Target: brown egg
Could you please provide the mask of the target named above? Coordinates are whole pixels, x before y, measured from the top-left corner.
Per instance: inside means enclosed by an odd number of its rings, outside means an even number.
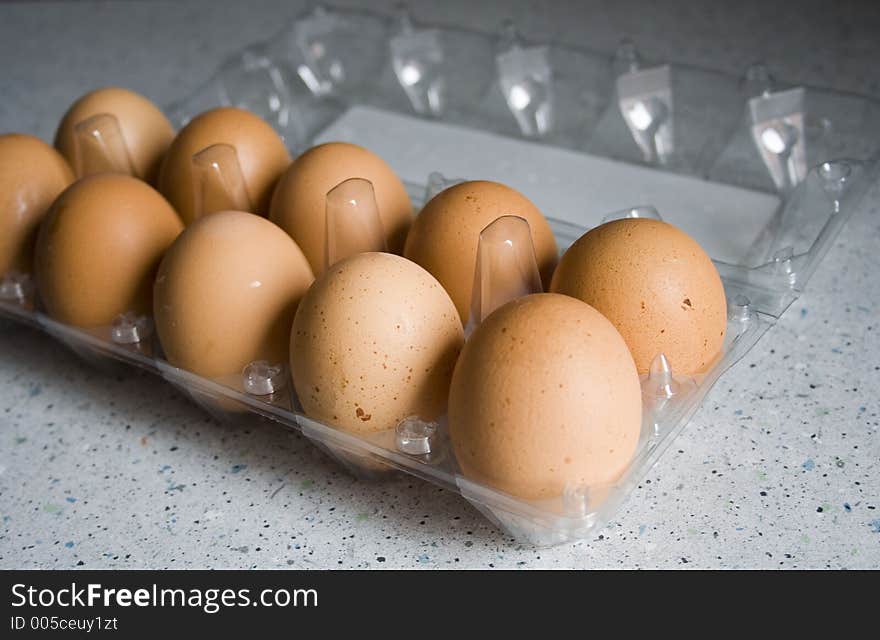
[[[146,183],[132,177],[119,174],[101,174],[82,179],[74,183],[56,199],[40,229],[36,247],[35,271],[38,290],[49,315],[61,322],[83,327],[109,325],[118,314],[130,311],[149,315],[151,308],[153,278],[163,254],[184,227],[167,200]]]
[[[636,369],[623,339],[607,319],[590,306],[572,298],[555,294],[533,294],[510,302],[489,315],[467,341],[455,369],[449,397],[449,435],[463,475],[518,497],[536,499],[560,496],[567,487],[596,489],[618,479],[634,455],[641,429],[641,390]]]
[[[39,224],[54,200],[73,180],[73,174],[67,162],[57,151],[38,138],[21,134],[0,134],[0,275],[13,270],[23,273],[30,273],[33,265],[33,249]]]
[[[492,181],[469,181],[446,189],[429,201],[417,217],[407,237],[404,255],[432,273],[448,291],[456,306],[463,324],[467,322],[471,301],[480,232],[500,216],[513,215],[524,218],[530,225],[538,266],[544,286],[548,286],[558,259],[558,251],[554,236],[544,216],[526,197],[510,187]]]
[[[553,278],[552,291],[579,298],[603,313],[617,328],[628,344],[640,373],[646,374],[654,357],[663,352],[675,373],[691,374],[704,371],[718,355],[723,343],[727,321],[727,307],[723,284],[712,261],[696,241],[679,229],[665,222],[645,218],[616,220],[596,227],[577,240],[563,256]]]
[[[372,182],[388,250],[393,253],[401,253],[412,219],[412,204],[402,181],[381,158],[363,147],[348,143],[334,142],[313,147],[295,160],[280,179],[272,199],[270,219],[289,233],[303,249],[316,275],[322,274],[325,267],[326,222],[325,215],[325,197],[331,189],[348,179],[361,178]]]
[[[246,364],[262,359],[275,364],[287,364],[290,328],[297,305],[314,278],[308,264],[298,246],[279,228],[267,220],[250,213],[226,211],[206,216],[187,227],[168,251],[160,267],[154,290],[155,323],[158,336],[168,361],[175,366],[209,378],[241,373]]]
[[[463,331],[452,301],[437,281],[426,271],[404,258],[386,253],[360,253],[338,262],[317,279],[304,298],[296,315],[291,336],[291,369],[298,397],[307,415],[350,432],[367,433],[393,428],[404,418],[415,416],[432,421],[445,412],[451,375],[463,340]]]
[[[83,96],[74,103],[63,117],[55,136],[55,145],[73,167],[78,177],[112,170],[133,175],[152,184],[156,182],[161,161],[174,136],[174,128],[159,108],[144,96],[124,88],[110,87],[96,90]],[[97,129],[102,139],[97,140],[89,133]],[[77,140],[77,125],[81,127],[81,139]],[[113,118],[103,118],[106,114]]]
[[[203,195],[194,169],[193,156],[215,145],[224,145],[234,150],[233,160],[222,154],[218,154],[218,162],[227,166],[212,167],[223,175],[217,183],[209,183],[214,190],[215,184],[224,183],[230,191],[225,208],[233,206],[263,216],[268,214],[272,191],[279,177],[290,163],[290,156],[282,140],[270,125],[254,114],[238,108],[222,107],[205,112],[191,120],[178,134],[171,146],[162,165],[159,180],[159,189],[169,200],[187,224],[204,214],[204,207],[197,201],[223,201],[223,194]],[[208,206],[207,212],[221,210]]]

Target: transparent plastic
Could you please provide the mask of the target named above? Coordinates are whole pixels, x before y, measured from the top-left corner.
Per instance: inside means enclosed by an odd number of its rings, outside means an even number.
[[[114,320],[111,326],[111,339],[118,344],[137,344],[146,341],[152,333],[154,328],[153,322],[151,318],[143,315],[138,315],[130,311],[117,316]]]
[[[213,144],[194,154],[191,158],[195,216],[198,217],[223,210],[252,211],[252,206],[235,147],[227,144]]]
[[[32,277],[28,274],[15,271],[9,271],[0,278],[0,301],[16,304],[22,306],[30,303],[34,288]]]
[[[497,308],[512,300],[529,294],[542,292],[542,284],[529,224],[524,218],[507,214],[498,218],[481,231],[478,244],[472,296],[469,318],[465,328],[465,335],[469,336],[478,325]]]
[[[244,390],[248,393],[255,396],[269,396],[284,389],[287,383],[287,367],[283,364],[274,364],[261,360],[246,365],[242,372],[242,382]]]
[[[424,202],[427,202],[444,190],[450,187],[465,181],[463,178],[456,178],[452,179],[444,177],[440,172],[434,171],[429,174],[424,196]]]
[[[553,128],[554,108],[554,95],[551,69],[548,58],[549,50],[545,46],[525,47],[520,43],[519,38],[515,38],[510,46],[496,56],[496,61],[500,86],[508,106],[524,136],[532,138],[544,137]]]
[[[806,173],[805,143],[803,109],[804,91],[801,87],[776,93],[766,92],[749,100],[749,107],[752,123],[752,133],[755,144],[761,152],[762,158],[778,189],[783,192],[789,191],[803,179]]]
[[[74,125],[74,170],[77,178],[99,173],[121,173],[131,175],[136,174],[126,142],[116,117],[112,114],[102,113],[90,117]]]
[[[674,151],[673,120],[673,97],[671,88],[670,67],[664,66],[648,69],[636,69],[625,73],[617,78],[617,88],[620,110],[633,137],[643,154],[645,162],[666,164]]]
[[[624,475],[605,486],[570,486],[552,500],[521,500],[460,475],[444,419],[426,423],[412,416],[386,432],[356,436],[302,415],[284,363],[254,362],[239,374],[212,381],[173,367],[165,360],[147,319],[125,315],[109,326],[85,330],[58,324],[39,310],[31,281],[20,274],[5,274],[0,283],[0,316],[38,327],[100,366],[121,362],[158,373],[217,415],[236,421],[269,420],[302,432],[360,477],[380,479],[397,469],[459,492],[492,521],[522,543],[550,545],[581,539],[603,526],[685,425],[715,381],[756,343],[803,289],[841,229],[878,177],[880,105],[866,97],[783,83],[763,64],[752,65],[739,77],[644,58],[634,43],[624,42],[613,56],[555,43],[528,43],[508,24],[492,34],[421,24],[407,18],[317,7],[263,42],[228,59],[193,93],[166,109],[177,125],[210,107],[229,104],[247,107],[270,121],[294,153],[314,143],[336,138],[361,143],[379,153],[404,180],[416,208],[456,181],[443,176],[498,179],[525,192],[547,216],[561,251],[594,225],[620,217],[660,217],[686,230],[704,246],[720,272],[728,299],[728,324],[723,347],[711,367],[698,375],[680,375],[661,353],[641,380],[644,421],[637,451]],[[488,227],[481,240],[475,319],[481,318],[499,302],[537,289],[522,222],[510,217]],[[360,251],[385,249],[371,184],[355,178],[336,187],[327,197],[327,260]],[[220,146],[194,160],[203,212],[238,203],[236,159]],[[108,123],[99,123],[100,140],[83,128],[87,144],[113,141]]]
[[[400,19],[400,32],[390,40],[389,45],[394,71],[401,86],[409,99],[414,111],[422,115],[441,116],[445,107],[445,88],[446,80],[443,67],[445,58],[445,51],[440,38],[440,32],[435,29],[416,29],[407,13]]]
[[[326,196],[325,269],[344,258],[360,253],[377,251],[382,252],[388,250],[372,183],[367,180],[359,178],[352,178],[342,182],[329,191]]]

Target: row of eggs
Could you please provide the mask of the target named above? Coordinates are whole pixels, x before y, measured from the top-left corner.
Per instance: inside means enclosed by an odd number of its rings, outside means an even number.
[[[17,134],[0,135],[0,273],[32,270],[43,307],[56,320],[83,328],[107,325],[124,312],[152,315],[165,357],[173,365],[211,379],[236,374],[253,361],[289,362],[296,394],[306,415],[349,432],[366,433],[388,430],[412,415],[427,421],[447,415],[450,439],[463,474],[519,497],[558,497],[566,487],[612,483],[623,473],[637,446],[643,420],[639,377],[660,352],[683,374],[708,369],[721,350],[727,322],[723,285],[709,257],[689,235],[651,218],[609,221],[585,234],[560,258],[548,220],[523,194],[497,182],[469,181],[445,189],[428,202],[416,218],[403,183],[378,156],[354,144],[330,143],[312,148],[292,162],[282,140],[258,116],[233,108],[217,108],[196,117],[176,135],[158,108],[138,94],[117,88],[94,91],[76,102],[61,121],[54,149],[35,138]],[[503,215],[527,221],[535,263],[546,292],[520,297],[491,312],[465,341],[475,282],[480,233]],[[364,195],[353,182],[367,184],[382,251],[333,252],[335,231],[328,223],[330,196],[340,188],[343,205]]]

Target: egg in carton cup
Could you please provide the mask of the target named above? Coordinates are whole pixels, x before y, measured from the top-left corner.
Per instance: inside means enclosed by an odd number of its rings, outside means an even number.
[[[386,444],[390,433],[407,417],[417,414],[431,421],[444,411],[450,373],[462,341],[462,329],[448,295],[431,275],[416,265],[387,251],[388,244],[373,183],[363,178],[349,178],[332,188],[325,196],[324,221],[324,269],[298,309],[291,333],[290,363],[298,403],[305,415],[347,433]],[[376,456],[355,449],[315,428],[316,421],[297,417],[304,433],[360,477],[372,478],[384,476],[392,468]]]
[[[3,231],[0,235],[0,300],[22,310],[29,310],[34,308],[33,253],[39,226],[56,197],[74,181],[74,174],[67,160],[55,149],[36,137],[20,134],[0,135],[0,225]]]
[[[275,184],[291,158],[281,139],[264,120],[243,109],[224,107],[207,110],[191,119],[175,137],[164,160],[159,177],[160,187],[181,213],[188,226],[168,252],[157,275],[154,292],[157,327],[164,359],[159,361],[160,373],[218,419],[241,424],[252,419],[253,407],[241,399],[260,396],[265,402],[285,405],[287,383],[286,330],[299,299],[314,276],[299,247],[279,229],[264,219]],[[239,395],[216,394],[216,388],[196,383],[201,377],[220,384]]]
[[[35,248],[35,275],[40,307],[47,313],[39,318],[45,330],[59,338],[78,353],[96,363],[109,363],[117,361],[101,344],[111,343],[148,359],[152,354],[150,339],[152,332],[152,295],[153,277],[164,252],[183,228],[182,222],[166,200],[145,182],[121,173],[101,173],[80,178],[57,197],[41,225]],[[76,327],[98,340],[84,343],[70,339],[65,327]]]

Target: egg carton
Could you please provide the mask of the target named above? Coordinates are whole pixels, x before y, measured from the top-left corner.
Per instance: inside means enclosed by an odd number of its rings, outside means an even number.
[[[716,380],[759,340],[800,293],[843,225],[880,174],[880,105],[864,97],[778,83],[763,65],[754,65],[740,78],[691,67],[646,62],[632,43],[624,42],[613,57],[583,49],[527,42],[509,22],[495,34],[417,24],[406,12],[393,16],[318,7],[286,26],[273,37],[230,58],[191,95],[165,109],[177,126],[205,109],[226,104],[250,109],[272,123],[294,154],[322,141],[339,140],[360,143],[382,156],[404,180],[416,208],[458,178],[499,180],[523,192],[546,214],[561,251],[601,221],[622,217],[661,217],[685,230],[706,248],[722,277],[728,301],[728,324],[722,352],[708,371],[696,376],[679,375],[661,353],[641,380],[644,420],[637,450],[625,473],[613,485],[568,486],[560,497],[536,501],[520,499],[464,477],[457,466],[444,418],[432,423],[408,418],[392,429],[371,435],[354,435],[307,417],[300,410],[286,366],[254,361],[240,374],[209,380],[172,366],[164,358],[150,318],[123,313],[110,326],[81,329],[60,324],[41,312],[31,279],[11,272],[0,281],[0,316],[39,328],[99,366],[133,365],[162,376],[216,416],[233,421],[267,420],[298,430],[360,477],[382,479],[397,469],[458,492],[490,520],[520,542],[542,546],[581,540],[605,524],[686,424]]]

